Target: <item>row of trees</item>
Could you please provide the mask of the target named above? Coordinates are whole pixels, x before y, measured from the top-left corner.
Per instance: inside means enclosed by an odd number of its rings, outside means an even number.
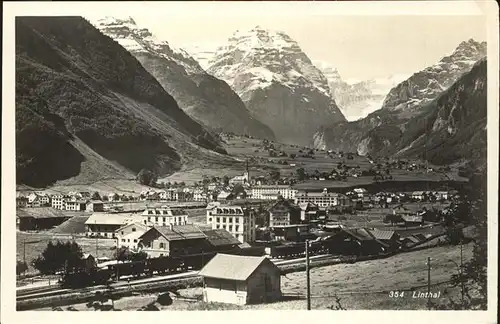
[[[55,242],[49,241],[46,248],[44,250],[32,263],[34,268],[44,275],[54,274],[60,271],[75,272],[84,267],[83,253],[81,247],[75,241],[62,242],[58,240]],[[116,255],[118,261],[141,261],[147,259],[147,254],[144,252],[134,252],[125,247],[117,249]],[[27,270],[27,264],[21,261],[17,261],[17,273],[20,274]]]
[[[462,291],[460,301],[449,297],[445,302],[437,303],[432,303],[428,306],[435,309],[453,309],[457,310],[464,309],[474,309],[487,310],[487,255],[488,251],[487,240],[487,192],[486,188],[487,180],[487,174],[485,172],[477,174],[469,174],[469,181],[461,192],[461,196],[460,203],[453,205],[451,215],[445,219],[448,241],[453,245],[463,244],[465,240],[464,234],[462,228],[469,225],[474,226],[476,234],[473,240],[473,253],[472,258],[460,266],[460,272],[451,276],[451,287],[460,287]]]
[[[72,272],[76,271],[84,266],[82,248],[75,242],[62,242],[58,240],[54,243],[50,240],[47,246],[40,256],[33,260],[33,267],[39,271],[43,275],[54,274],[60,271],[64,270],[68,272]]]

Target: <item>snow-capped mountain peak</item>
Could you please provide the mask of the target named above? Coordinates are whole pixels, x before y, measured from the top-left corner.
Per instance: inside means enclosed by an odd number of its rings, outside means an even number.
[[[130,17],[124,18],[118,18],[109,16],[104,18],[93,21],[93,24],[104,33],[110,36],[121,45],[130,52],[158,55],[170,60],[174,60],[178,64],[184,67],[186,73],[191,74],[204,73],[203,69],[185,50],[172,46],[166,41],[160,40],[147,29],[138,27],[134,19]]]
[[[274,82],[278,82],[292,88],[299,84],[303,85],[308,84],[324,94],[329,96],[327,81],[321,72],[312,64],[310,60],[302,51],[297,42],[283,32],[265,29],[258,26],[248,31],[236,31],[229,39],[227,45],[219,47],[215,56],[209,63],[209,70],[213,71],[218,76],[233,86],[235,81],[233,75],[244,73],[252,75],[254,82],[246,89],[266,88]]]
[[[344,80],[341,76],[337,68],[326,62],[322,61],[314,61],[314,63],[323,73],[328,80],[331,93],[339,107],[342,111],[347,120],[352,121],[365,117],[372,112],[381,108],[384,98],[394,86],[408,77],[407,74],[390,75],[387,77],[380,77],[366,80],[354,79],[350,79]]]
[[[316,67],[302,50],[297,42],[284,32],[262,28],[260,25],[245,31],[238,30],[228,39],[227,44],[218,48],[213,58],[209,61],[207,71],[217,77],[226,81],[238,94],[258,119],[272,127],[279,140],[290,142],[307,144],[318,124],[345,120],[330,94],[327,80],[321,71]],[[302,134],[297,134],[298,130],[302,130]],[[282,100],[279,103],[273,100]],[[294,129],[293,125],[299,126]]]

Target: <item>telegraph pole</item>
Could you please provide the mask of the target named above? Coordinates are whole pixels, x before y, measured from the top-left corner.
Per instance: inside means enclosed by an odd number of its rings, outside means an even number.
[[[431,305],[431,258],[429,257],[427,258],[428,274],[428,285],[427,289],[428,299],[428,309],[430,309]]]
[[[306,245],[305,249],[306,257],[306,270],[307,290],[307,310],[311,310],[311,303],[310,284],[310,275],[309,248],[309,240],[306,240]]]
[[[463,246],[462,237],[460,240],[460,274],[461,290],[461,294],[462,308],[464,305],[464,297],[465,291],[463,273]]]
[[[23,243],[23,262],[26,263],[26,238],[24,238]]]
[[[95,220],[96,235],[96,261],[98,257],[98,234],[97,229],[96,222]]]

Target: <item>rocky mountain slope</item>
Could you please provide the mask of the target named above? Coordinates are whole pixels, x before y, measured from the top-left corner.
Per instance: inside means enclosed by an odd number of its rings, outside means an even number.
[[[101,180],[107,177],[118,178],[134,177],[141,168],[151,168],[162,174],[169,174],[190,161],[208,159],[229,159],[218,140],[212,136],[199,124],[186,115],[178,106],[176,102],[133,56],[117,43],[100,32],[82,17],[16,17],[16,151],[17,183],[40,187],[50,185],[59,180],[77,178],[83,181]]]
[[[460,44],[452,54],[443,58],[436,64],[412,75],[412,76],[391,90],[384,101],[382,108],[357,121],[346,123],[339,123],[320,129],[314,136],[315,146],[355,152],[362,154],[386,154],[394,149],[402,137],[406,137],[408,128],[415,124],[422,114],[428,111],[430,103],[438,97],[466,73],[470,72],[475,63],[486,55],[486,44],[469,40]]]
[[[271,129],[251,116],[245,105],[234,91],[223,81],[206,73],[196,60],[183,50],[174,48],[165,41],[158,40],[149,30],[138,27],[132,18],[122,19],[109,17],[95,21],[95,26],[105,34],[111,37],[136,57],[148,72],[156,78],[168,93],[172,95],[182,109],[191,117],[215,132],[224,131],[251,135],[256,137],[274,140],[274,135]]]
[[[319,61],[312,62],[320,69],[328,81],[331,93],[337,104],[348,121],[354,121],[367,116],[370,113],[380,109],[385,98],[391,89],[409,76],[403,75],[392,75],[385,78],[378,78],[360,81],[346,81],[342,78],[337,69],[325,62]]]
[[[207,71],[217,77],[226,81],[241,98],[254,117],[272,128],[279,142],[307,145],[311,143],[312,136],[319,127],[346,120],[330,95],[327,80],[301,49],[297,43],[284,33],[263,29],[258,26],[249,31],[237,31],[230,37],[226,46],[219,47],[215,55],[210,62]]]
[[[486,130],[487,122],[487,59],[482,59],[474,66],[470,72],[465,74],[454,84],[436,99],[425,106],[422,113],[408,122],[402,137],[390,151],[395,151],[397,156],[416,156],[426,159],[435,164],[447,164],[464,160],[483,161],[480,163],[486,164],[487,136]]]
[[[418,113],[420,107],[433,100],[441,93],[453,84],[465,73],[471,70],[475,63],[486,56],[486,42],[479,43],[471,39],[460,44],[451,55],[443,57],[438,63],[414,74],[412,76],[395,87],[389,92],[382,105],[382,109],[393,111],[397,111],[403,116],[414,113]]]
[[[191,44],[181,47],[190,54],[200,65],[203,69],[207,70],[210,66],[210,62],[215,55],[217,50],[219,46],[211,43],[205,44]]]

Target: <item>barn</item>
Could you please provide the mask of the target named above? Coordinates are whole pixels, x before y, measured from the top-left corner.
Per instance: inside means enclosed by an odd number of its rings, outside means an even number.
[[[69,219],[73,215],[48,207],[40,207],[38,208],[25,208],[17,210],[17,217],[19,220],[19,230],[23,231],[36,230],[43,230],[50,229],[54,227],[59,225]]]
[[[236,304],[240,305],[273,302],[281,299],[280,280],[280,270],[275,264],[265,257],[242,256],[223,254],[219,253],[210,261],[205,266],[199,273],[203,280],[203,300],[206,302],[215,302]]]

